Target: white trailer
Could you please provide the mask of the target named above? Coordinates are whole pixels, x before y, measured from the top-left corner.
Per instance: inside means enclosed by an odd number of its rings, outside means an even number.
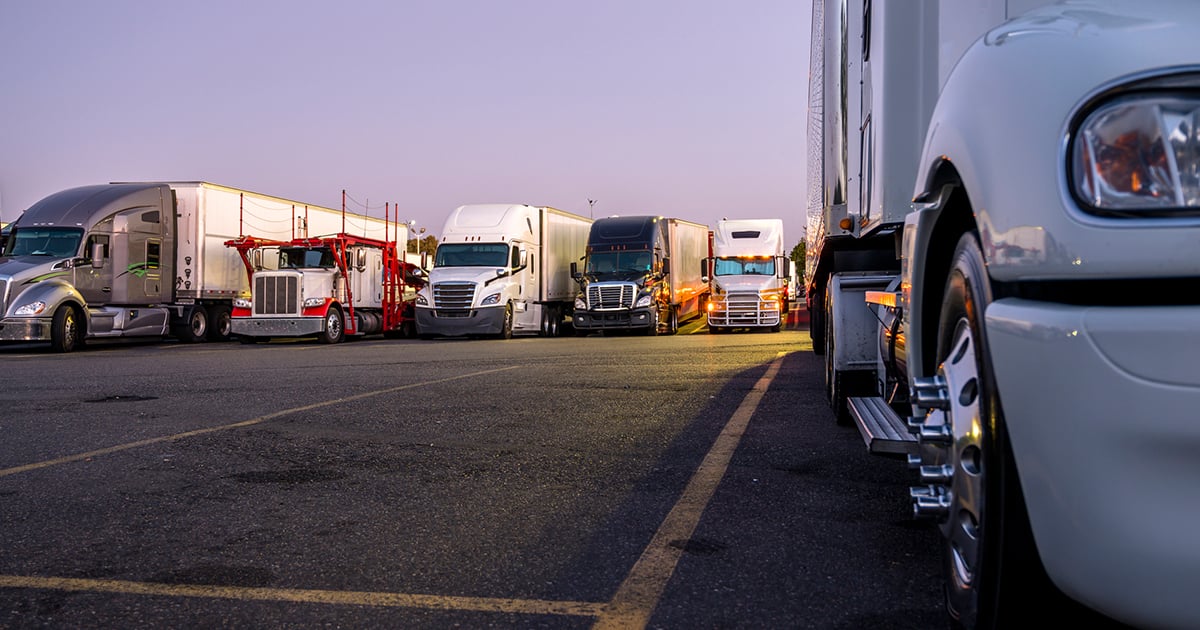
[[[706,225],[677,218],[666,218],[666,224],[669,247],[667,256],[672,262],[667,277],[670,287],[670,298],[675,321],[670,324],[674,331],[679,325],[704,314],[705,305],[709,295],[709,286],[696,262],[704,259],[711,255],[710,248],[710,228]]]
[[[564,318],[571,318],[576,286],[570,275],[570,264],[584,256],[591,219],[550,207],[515,204],[474,204],[457,207],[447,219],[435,255],[427,286],[416,295],[416,331],[421,337],[444,336],[496,336],[507,339],[518,333],[533,333],[558,337]]]
[[[807,299],[814,348],[825,357],[826,389],[839,421],[855,423],[872,452],[906,455],[921,482],[910,490],[915,515],[932,520],[941,532],[947,612],[957,627],[992,628],[1051,623],[1067,618],[1088,626],[1077,604],[1136,627],[1199,628],[1200,522],[1200,371],[1194,368],[1200,341],[1200,186],[1196,123],[1200,118],[1200,68],[1194,50],[1200,35],[1200,3],[1172,0],[915,0],[898,4],[861,0],[816,0],[810,89]]]
[[[775,332],[782,330],[783,320],[788,311],[790,272],[790,261],[785,254],[782,219],[722,219],[713,230],[712,255],[703,261],[702,270],[711,292],[707,305],[707,324],[710,333],[719,333],[738,328],[767,328]]]

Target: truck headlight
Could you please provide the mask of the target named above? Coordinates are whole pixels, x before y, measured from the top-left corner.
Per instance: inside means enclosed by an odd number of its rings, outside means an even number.
[[[306,298],[303,304],[304,308],[314,308],[319,307],[325,304],[327,298],[321,297],[314,297],[312,298]]]
[[[500,300],[500,293],[494,293],[484,298],[481,302],[481,306],[484,306],[498,304]]]
[[[650,294],[644,294],[638,298],[633,308],[640,308],[649,307],[652,301],[653,296]]]
[[[587,310],[587,306],[586,302],[582,296],[578,296],[575,300],[574,305],[574,310]]]
[[[41,301],[34,301],[19,307],[14,311],[14,315],[21,316],[31,316],[38,315],[44,312],[47,306],[45,302]]]
[[[250,299],[242,298],[234,298],[232,302],[233,307],[241,309],[252,309],[252,303]]]
[[[1200,97],[1179,93],[1151,92],[1120,96],[1100,104],[1084,118],[1074,137],[1071,153],[1072,186],[1075,194],[1091,211],[1129,216],[1159,216],[1200,213]]]
[[[428,301],[423,293],[417,293],[415,300],[417,305],[426,306],[428,305]]]

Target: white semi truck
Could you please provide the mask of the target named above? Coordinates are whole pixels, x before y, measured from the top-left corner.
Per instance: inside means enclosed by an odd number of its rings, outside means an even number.
[[[648,335],[675,334],[680,324],[703,314],[710,287],[701,277],[700,264],[710,255],[708,226],[676,218],[644,215],[606,217],[595,221],[588,237],[586,260],[582,271],[572,262],[571,274],[579,283],[579,294],[575,301],[574,325],[577,333],[633,331]]]
[[[560,335],[564,321],[570,321],[576,287],[570,276],[570,265],[583,257],[591,219],[551,207],[516,204],[473,204],[457,207],[447,219],[434,258],[427,285],[416,296],[416,329],[420,337],[492,336],[507,339],[516,334],[532,333],[551,337]]]
[[[1006,628],[1051,620],[1077,604],[1127,624],[1150,628],[1200,628],[1200,415],[1200,325],[1200,57],[1200,3],[1162,0],[916,0],[905,2],[814,1],[809,134],[810,191],[806,280],[814,348],[825,357],[826,389],[839,420],[856,424],[872,452],[905,455],[920,481],[910,492],[916,516],[932,520],[940,530],[947,609],[953,624],[968,628]]]
[[[49,341],[54,350],[67,353],[90,338],[174,336],[188,342],[229,339],[232,299],[249,292],[246,275],[237,253],[223,243],[250,230],[265,237],[284,239],[307,233],[305,221],[341,225],[342,213],[234,188],[196,181],[103,184],[73,188],[56,193],[32,205],[12,226],[12,234],[0,261],[0,341]]]
[[[790,259],[785,255],[782,219],[724,219],[719,221],[713,231],[712,255],[702,263],[703,280],[709,283],[711,292],[707,305],[707,324],[709,333],[722,333],[736,328],[781,330],[787,313],[789,301]]]

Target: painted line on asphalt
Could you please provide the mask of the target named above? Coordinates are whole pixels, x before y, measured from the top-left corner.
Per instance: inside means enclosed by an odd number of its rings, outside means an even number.
[[[689,539],[697,526],[704,510],[727,471],[728,465],[748,425],[750,419],[779,369],[786,352],[780,352],[764,374],[751,389],[730,418],[677,501],[595,624],[593,630],[623,630],[645,628],[683,552],[681,547],[671,546],[670,542]]]
[[[0,575],[0,588],[24,588],[79,592],[104,592],[129,595],[167,596],[254,601],[283,601],[301,603],[434,609],[441,610],[593,617],[597,616],[605,605],[601,603],[409,594],[400,593],[303,589],[285,589],[258,587],[230,587],[209,585],[156,583],[113,580],[14,576]]]
[[[498,368],[377,390],[282,410],[247,420],[229,424],[184,432],[117,445],[62,457],[0,470],[0,477],[12,475],[52,466],[75,462],[150,445],[173,441],[205,434],[250,426],[292,414],[409,389],[515,369],[521,366],[508,366]]]

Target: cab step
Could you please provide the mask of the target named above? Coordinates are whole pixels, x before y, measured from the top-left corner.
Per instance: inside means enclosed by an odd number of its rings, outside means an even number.
[[[881,397],[850,397],[848,401],[849,412],[860,432],[870,452],[882,454],[917,454],[917,436],[910,432],[906,422],[898,416],[890,406]]]

